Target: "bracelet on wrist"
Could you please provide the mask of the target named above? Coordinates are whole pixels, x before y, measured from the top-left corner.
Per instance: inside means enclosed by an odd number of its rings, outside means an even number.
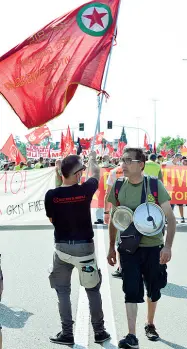
[[[109,214],[110,212],[109,211],[105,211],[104,214]]]

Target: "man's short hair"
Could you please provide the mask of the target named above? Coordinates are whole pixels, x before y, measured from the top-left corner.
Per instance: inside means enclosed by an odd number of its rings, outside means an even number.
[[[76,155],[70,155],[66,157],[62,160],[61,169],[62,175],[66,178],[70,177],[70,175],[72,175],[77,168],[80,163],[80,156]]]
[[[150,153],[149,159],[152,161],[156,161],[157,156],[155,155],[157,154],[152,153],[151,155]]]
[[[159,159],[163,157],[160,153],[157,157]]]
[[[39,162],[43,161],[43,157],[40,157],[39,161],[41,161]]]
[[[141,161],[139,162],[143,162],[145,165],[146,158],[144,153],[142,149],[140,148],[125,148],[124,150],[124,154],[127,153],[134,152],[135,154],[135,159]]]

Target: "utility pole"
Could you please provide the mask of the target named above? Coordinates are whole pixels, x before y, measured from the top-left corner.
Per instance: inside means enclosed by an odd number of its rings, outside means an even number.
[[[137,119],[137,134],[138,138],[137,136],[138,147],[138,149],[140,145],[139,140],[139,123],[140,117],[135,118]]]
[[[157,136],[157,102],[160,101],[156,99],[152,99],[152,100],[154,104],[154,142],[156,147],[157,142],[157,138],[156,140]]]

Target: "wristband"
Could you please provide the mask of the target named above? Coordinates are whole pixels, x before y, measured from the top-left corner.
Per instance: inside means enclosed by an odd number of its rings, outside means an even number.
[[[109,211],[105,211],[107,212],[104,212],[104,214],[109,214]]]

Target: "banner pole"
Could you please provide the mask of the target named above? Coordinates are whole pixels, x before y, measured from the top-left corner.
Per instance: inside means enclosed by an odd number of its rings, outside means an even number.
[[[114,31],[113,37],[109,54],[107,63],[107,67],[106,67],[104,80],[102,90],[105,90],[106,87],[109,70],[112,54],[115,40],[117,32],[117,28],[119,13],[121,4],[121,0],[119,2],[119,3],[117,15],[116,19],[116,23]],[[100,120],[102,108],[103,101],[104,95],[102,92],[101,97],[101,99],[99,95],[98,98],[98,115],[96,124],[95,131],[91,147],[91,151],[95,150],[94,149],[94,146],[97,133],[98,129],[100,133]]]

